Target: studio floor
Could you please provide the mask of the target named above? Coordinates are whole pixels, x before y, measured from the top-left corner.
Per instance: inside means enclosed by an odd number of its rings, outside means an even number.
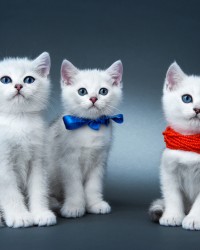
[[[83,249],[92,250],[113,250],[146,249],[171,250],[186,249],[199,250],[200,232],[193,232],[184,230],[180,227],[173,228],[160,226],[151,222],[148,217],[147,212],[147,207],[143,206],[136,207],[134,204],[122,203],[114,201],[111,201],[113,210],[111,214],[107,215],[94,215],[88,214],[81,218],[77,219],[67,219],[59,218],[56,226],[41,228],[36,227],[23,229],[19,229],[1,228],[0,239],[0,249],[3,250],[17,249],[42,250],[46,249],[51,250],[52,249],[60,250],[64,249],[73,250]]]

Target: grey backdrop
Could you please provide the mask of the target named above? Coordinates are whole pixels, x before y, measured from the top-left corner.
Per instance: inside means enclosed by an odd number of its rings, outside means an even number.
[[[200,74],[200,16],[199,12],[200,4],[198,0],[151,1],[145,0],[62,0],[28,0],[6,1],[0,0],[0,57],[13,56],[27,56],[33,58],[45,50],[51,54],[52,64],[51,74],[52,84],[52,94],[50,106],[45,115],[49,122],[61,112],[60,99],[60,64],[65,57],[80,68],[106,68],[116,60],[121,59],[124,66],[124,99],[120,109],[125,117],[125,124],[115,126],[115,136],[112,151],[110,156],[105,184],[105,196],[110,202],[113,208],[112,214],[103,216],[87,215],[80,219],[74,220],[59,219],[57,226],[49,228],[12,229],[4,228],[0,230],[0,249],[22,248],[27,249],[152,249],[175,249],[190,247],[195,248],[200,236],[200,232],[188,232],[178,228],[165,228],[150,222],[147,215],[147,208],[152,199],[159,196],[159,166],[160,156],[164,145],[161,133],[165,127],[160,101],[165,74],[170,64],[176,60],[187,74]]]

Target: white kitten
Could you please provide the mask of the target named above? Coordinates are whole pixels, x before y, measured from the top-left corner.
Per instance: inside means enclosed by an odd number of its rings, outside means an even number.
[[[48,208],[46,175],[46,171],[43,165],[44,143],[44,139],[46,135],[46,131],[45,124],[40,113],[40,111],[46,107],[50,88],[50,83],[47,77],[50,69],[50,58],[48,53],[44,52],[39,57],[34,60],[29,60],[26,58],[9,58],[0,62],[0,140],[1,144],[0,151],[0,205],[6,225],[10,227],[27,227],[34,224],[41,226],[56,224],[56,217]]]
[[[161,185],[163,200],[157,200],[152,203],[149,211],[151,216],[154,221],[159,221],[160,225],[171,226],[177,226],[182,225],[183,228],[193,230],[200,230],[200,154],[188,151],[174,150],[166,148],[163,153],[161,164]],[[187,76],[176,63],[173,63],[168,70],[164,86],[162,102],[166,119],[170,127],[179,133],[184,135],[199,134],[200,130],[200,77],[194,76]],[[183,95],[189,95],[187,98],[188,103],[184,102]]]
[[[111,209],[108,203],[104,201],[102,196],[104,170],[106,165],[112,139],[112,121],[108,126],[102,125],[98,131],[93,130],[87,125],[74,130],[66,130],[61,116],[50,128],[50,150],[49,154],[51,173],[51,190],[56,198],[60,200],[64,200],[61,210],[61,215],[65,217],[80,217],[86,212],[100,214],[109,213]],[[61,76],[62,98],[64,109],[64,115],[73,115],[77,117],[96,119],[104,115],[113,115],[116,111],[116,107],[121,100],[122,94],[122,84],[121,82],[123,69],[121,61],[116,62],[105,71],[96,69],[90,70],[79,70],[68,61],[64,59],[61,69]]]

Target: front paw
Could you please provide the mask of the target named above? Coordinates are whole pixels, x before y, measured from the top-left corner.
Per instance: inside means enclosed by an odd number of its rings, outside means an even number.
[[[194,217],[196,216],[187,215],[184,219],[182,223],[182,227],[185,229],[190,230],[200,230],[200,218]]]
[[[87,212],[97,214],[104,214],[109,213],[111,212],[111,208],[109,204],[108,203],[104,201],[101,201],[97,203],[90,206],[88,206],[87,211]]]
[[[10,214],[11,215],[6,215],[5,218],[5,222],[8,227],[17,228],[24,227],[28,227],[33,226],[33,218],[31,214],[27,211],[23,212],[22,214],[22,212]]]
[[[48,210],[44,211],[35,212],[33,213],[34,225],[43,226],[48,226],[55,225],[57,221],[56,218],[56,217],[52,211]]]
[[[60,210],[62,216],[68,218],[75,218],[83,216],[85,213],[85,207],[82,205],[78,205],[66,204],[61,208],[61,212]]]
[[[159,221],[160,225],[167,226],[181,226],[182,222],[184,218],[184,215],[176,214],[172,213],[174,214],[164,213],[162,217],[161,217]]]

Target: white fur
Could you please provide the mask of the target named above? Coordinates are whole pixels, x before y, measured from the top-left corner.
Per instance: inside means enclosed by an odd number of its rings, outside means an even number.
[[[50,83],[47,77],[50,67],[50,58],[48,53],[45,52],[33,61],[26,58],[9,58],[0,62],[0,79],[4,76],[8,76],[12,79],[12,83],[6,84],[0,83],[0,140],[1,144],[0,151],[0,205],[6,225],[13,228],[33,226],[33,224],[41,226],[54,224],[56,221],[55,215],[48,209],[46,173],[45,165],[43,167],[44,141],[46,130],[45,124],[40,113],[46,106],[49,94]],[[26,84],[23,81],[26,76],[34,76],[35,82],[31,84]],[[15,84],[22,84],[21,95],[17,95]]]
[[[101,126],[99,131],[92,130],[87,125],[75,130],[66,130],[61,116],[50,128],[49,155],[50,162],[49,162],[51,177],[51,187],[52,195],[59,200],[64,200],[61,210],[61,215],[65,217],[79,217],[84,215],[85,211],[98,214],[109,213],[111,209],[108,203],[103,200],[102,190],[103,188],[103,177],[105,168],[112,139],[112,121],[108,127],[104,125]],[[121,61],[117,61],[108,69],[104,71],[95,69],[93,70],[79,70],[68,61],[64,59],[61,69],[61,81],[63,106],[65,111],[63,115],[74,115],[80,117],[95,119],[103,115],[113,115],[118,111],[116,107],[121,100],[122,94],[122,86],[121,82],[122,74],[122,65]],[[83,87],[87,89],[88,94],[84,96],[78,95],[78,89]],[[108,95],[104,96],[99,94],[99,90],[104,87],[109,90]],[[90,97],[97,97],[98,99],[93,108]]]
[[[164,204],[162,204],[159,200],[152,205],[149,212],[156,212],[156,210],[164,211],[162,216],[159,221],[161,225],[170,226],[178,226],[182,225],[183,228],[191,230],[200,230],[200,155],[196,153],[178,150],[165,149],[163,153],[161,164],[161,185]],[[168,123],[174,130],[182,134],[187,134],[187,135],[200,133],[200,114],[196,115],[194,108],[200,108],[200,77],[194,76],[187,76],[175,62],[169,68],[164,86],[163,97],[162,99],[165,116]],[[187,94],[192,95],[193,101],[192,103],[184,103],[182,100],[182,95]]]

